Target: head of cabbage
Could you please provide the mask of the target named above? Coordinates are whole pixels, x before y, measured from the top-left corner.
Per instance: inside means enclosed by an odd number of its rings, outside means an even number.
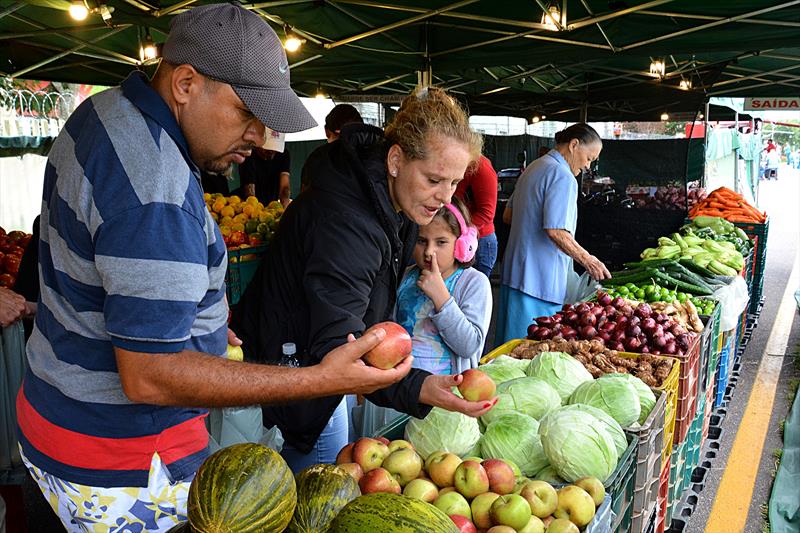
[[[523,475],[530,476],[536,473],[547,465],[547,459],[544,453],[539,435],[539,423],[534,419],[522,413],[508,413],[502,415],[489,424],[480,442],[482,458],[493,458],[509,460],[518,466]]]
[[[545,468],[536,473],[533,477],[533,479],[545,481],[553,485],[566,484],[565,480],[560,477],[557,472],[553,466],[548,464]]]
[[[523,377],[502,383],[497,388],[497,393],[509,394],[513,400],[516,411],[526,414],[537,420],[541,419],[545,414],[561,405],[561,399],[557,391],[548,383],[541,378],[533,377]]]
[[[603,481],[607,480],[614,471],[618,462],[616,448],[613,438],[609,434],[604,424],[586,411],[565,406],[552,411],[540,422],[539,433],[545,455],[560,477],[569,482],[573,482],[582,477],[593,476]]]
[[[571,356],[562,352],[542,352],[531,361],[527,371],[528,376],[539,377],[551,385],[558,393],[564,404],[575,389],[582,383],[593,380],[592,375],[586,370],[582,364]]]
[[[509,366],[517,369],[522,371],[523,373],[526,372],[529,365],[531,361],[530,359],[520,359],[507,355],[501,355],[492,360],[490,364],[495,364],[503,366]]]
[[[628,446],[628,441],[623,429],[617,421],[604,411],[593,406],[582,404],[571,404],[562,408],[564,410],[570,409],[583,411],[589,413],[602,423],[614,442],[617,455],[618,458],[622,457]]]
[[[477,419],[468,416],[457,412],[453,412],[434,407],[424,419],[410,418],[405,429],[405,439],[412,443],[422,458],[426,458],[435,451],[448,451],[460,456],[465,456],[472,451],[481,436]]]
[[[507,381],[523,377],[525,377],[525,371],[511,364],[505,364],[491,363],[478,367],[482,371],[492,379],[497,386]]]
[[[656,397],[652,389],[637,377],[626,373],[614,373],[607,374],[603,377],[612,377],[626,381],[634,387],[639,398],[641,411],[638,421],[639,425],[643,425],[656,403]]]
[[[575,389],[569,399],[568,404],[574,404],[579,403],[594,406],[604,411],[610,415],[623,427],[628,427],[637,422],[641,413],[639,397],[635,389],[627,380],[618,378],[619,374],[603,375],[595,380],[583,383]]]

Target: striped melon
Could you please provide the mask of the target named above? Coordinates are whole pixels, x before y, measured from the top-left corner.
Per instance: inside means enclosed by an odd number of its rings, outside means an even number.
[[[243,443],[224,448],[211,455],[200,467],[190,487],[188,497],[188,518],[192,529],[197,533],[261,533],[282,532],[291,520],[296,504],[296,491],[294,479],[288,466],[278,453],[262,445],[249,443]]]
[[[293,518],[287,530],[288,533],[317,533],[326,531],[331,522],[343,507],[361,494],[357,483],[347,472],[336,466],[328,464],[319,464],[308,467],[296,475],[296,481],[298,502]]]
[[[191,533],[191,528],[187,522],[183,522],[176,525],[169,529],[166,533]]]
[[[345,506],[332,523],[328,533],[457,533],[460,531],[449,517],[435,507],[420,500],[408,498],[400,495],[383,493],[374,493],[360,496]]]

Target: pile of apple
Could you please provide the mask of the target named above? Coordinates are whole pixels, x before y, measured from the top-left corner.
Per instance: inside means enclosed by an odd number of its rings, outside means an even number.
[[[603,484],[597,478],[584,478],[557,490],[547,482],[520,477],[517,467],[504,460],[472,457],[463,460],[455,454],[443,451],[435,452],[424,461],[408,441],[366,438],[362,438],[347,445],[339,452],[336,462],[357,481],[363,494],[382,492],[400,494],[432,504],[450,517],[462,533],[577,533],[591,522],[605,495]]]
[[[21,231],[12,231],[8,233],[0,226],[0,287],[12,288],[14,286],[19,269],[20,262],[25,249],[32,235]]]

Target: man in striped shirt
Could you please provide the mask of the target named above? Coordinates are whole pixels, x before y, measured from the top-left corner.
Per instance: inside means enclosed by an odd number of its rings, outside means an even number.
[[[227,259],[220,231],[205,208],[199,171],[222,172],[264,143],[265,126],[284,133],[302,130],[315,124],[290,87],[287,61],[277,36],[260,17],[235,5],[200,6],[174,18],[164,50],[164,59],[151,83],[142,73],[132,73],[120,86],[87,99],[70,117],[48,156],[42,206],[40,254],[41,293],[34,331],[27,348],[29,366],[17,401],[19,445],[28,468],[68,531],[164,531],[185,517],[188,485],[207,453],[206,407],[284,402],[345,393],[367,393],[398,381],[410,369],[410,360],[387,372],[365,366],[359,357],[378,343],[383,334],[369,335],[331,352],[319,366],[304,369],[262,366],[225,360],[228,312],[224,282]]]

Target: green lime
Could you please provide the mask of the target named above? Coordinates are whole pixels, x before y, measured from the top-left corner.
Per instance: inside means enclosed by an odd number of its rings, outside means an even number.
[[[639,289],[635,291],[635,298],[638,300],[644,300],[645,296],[645,290],[643,289]]]
[[[629,294],[629,290],[628,288],[624,286],[620,286],[617,291],[619,295],[623,296],[627,296]]]
[[[677,297],[678,301],[682,303],[686,302],[687,298],[687,296],[685,293],[679,292],[677,295]]]

